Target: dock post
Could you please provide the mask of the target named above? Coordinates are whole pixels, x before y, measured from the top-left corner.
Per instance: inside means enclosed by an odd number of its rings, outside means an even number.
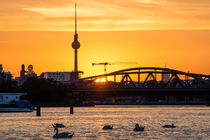
[[[74,97],[72,92],[71,96],[70,105],[70,114],[73,114],[74,112],[74,98],[73,100]]]
[[[74,113],[74,109],[73,104],[71,104],[70,109],[70,114],[73,114]]]
[[[37,116],[41,116],[41,110],[40,106],[37,106],[36,113]]]

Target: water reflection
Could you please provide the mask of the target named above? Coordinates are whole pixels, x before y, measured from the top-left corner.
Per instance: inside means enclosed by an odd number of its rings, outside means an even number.
[[[165,107],[157,106],[148,107],[142,106],[128,106],[124,107],[118,106],[119,107],[113,106],[115,107],[110,106],[107,108],[101,107],[81,108],[75,108],[75,114],[70,116],[69,112],[69,108],[42,108],[41,118],[36,116],[36,112],[30,113],[0,113],[0,135],[1,139],[51,139],[54,134],[54,129],[51,124],[56,123],[62,123],[67,126],[64,128],[64,132],[74,132],[74,137],[72,138],[77,140],[90,139],[103,139],[172,139],[210,139],[210,107],[189,107],[179,106],[173,107],[169,106]],[[134,132],[133,129],[136,123],[142,126],[145,126],[145,130],[142,132]],[[174,129],[163,129],[161,125],[174,123],[177,127]],[[110,131],[101,130],[105,124],[110,124],[115,127]]]

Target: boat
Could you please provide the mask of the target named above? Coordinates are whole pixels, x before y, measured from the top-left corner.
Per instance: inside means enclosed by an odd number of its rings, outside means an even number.
[[[0,112],[32,112],[34,110],[34,106],[32,105],[30,101],[26,100],[20,100],[20,96],[24,95],[28,95],[25,93],[0,93]]]

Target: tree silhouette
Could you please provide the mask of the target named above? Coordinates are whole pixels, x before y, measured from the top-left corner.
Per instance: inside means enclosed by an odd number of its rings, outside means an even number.
[[[24,92],[28,93],[27,99],[28,99],[34,104],[56,104],[61,103],[66,101],[66,94],[68,91],[68,86],[61,83],[59,83],[52,79],[36,78],[31,77],[26,80],[21,87],[21,91]]]
[[[5,81],[2,81],[0,85],[0,92],[18,92],[19,91],[19,87],[18,86],[17,81],[13,80],[9,80]]]

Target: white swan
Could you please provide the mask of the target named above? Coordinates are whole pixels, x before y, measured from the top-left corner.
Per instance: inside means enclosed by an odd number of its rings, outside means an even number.
[[[170,125],[164,125],[161,127],[166,128],[175,128],[176,127],[173,123]]]
[[[108,130],[113,129],[113,125],[105,125],[103,128],[103,130]]]
[[[140,126],[138,125],[140,124],[135,124],[135,129],[134,127],[133,131],[144,131],[144,127]]]
[[[52,137],[57,139],[60,138],[72,138],[74,134],[72,131],[72,133],[68,132],[59,133],[59,132],[58,128],[55,128],[56,134]]]

